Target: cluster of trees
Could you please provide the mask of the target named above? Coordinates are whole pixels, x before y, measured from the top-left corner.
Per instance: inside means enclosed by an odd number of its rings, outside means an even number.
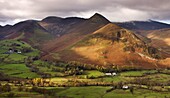
[[[33,79],[17,79],[9,81],[9,83],[11,83],[15,85],[16,86],[21,86],[21,87],[26,85],[31,86],[45,87],[53,87],[54,85],[54,83],[50,81],[52,80],[50,79],[39,78],[35,78]]]
[[[78,69],[89,70],[96,70],[106,73],[118,72],[133,71],[138,71],[142,70],[142,69],[129,66],[125,66],[121,67],[115,64],[111,64],[106,62],[106,66],[103,66],[91,64],[85,64],[80,62],[74,61],[70,61],[72,62],[64,62],[67,66],[68,67],[75,67],[73,66],[80,68]]]
[[[76,67],[67,67],[64,73],[67,75],[79,75],[83,74],[83,69],[81,69],[78,67],[74,68]]]
[[[147,51],[148,53],[149,54],[153,57],[157,59],[161,59],[162,58],[159,52],[156,48],[152,47],[148,47]]]
[[[11,87],[8,83],[4,85],[0,84],[0,92],[10,92],[11,91]]]
[[[32,79],[32,82],[33,86],[43,86],[41,87],[48,86],[54,86],[54,82],[53,84],[50,79],[46,79],[38,78],[34,78],[36,79]]]
[[[150,86],[166,86],[170,85],[170,81],[168,82],[152,81],[150,78],[144,78],[140,77],[142,78],[139,77],[137,78],[136,78],[132,81],[130,81],[130,84],[136,84],[141,85],[145,85],[149,87]]]

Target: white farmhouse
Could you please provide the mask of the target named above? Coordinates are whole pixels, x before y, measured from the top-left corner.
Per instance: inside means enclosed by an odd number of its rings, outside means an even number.
[[[16,53],[20,54],[23,52],[19,51]]]
[[[116,76],[118,74],[114,72],[114,73],[111,74],[114,76]]]
[[[111,73],[105,73],[105,75],[110,76],[113,74]]]
[[[106,76],[116,76],[118,74],[114,72],[115,73],[105,73]]]
[[[128,89],[130,87],[126,85],[122,85],[124,86],[121,88],[126,89]]]

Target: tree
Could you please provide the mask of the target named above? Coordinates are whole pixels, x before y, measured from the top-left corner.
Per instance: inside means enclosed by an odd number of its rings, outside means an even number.
[[[31,90],[31,91],[36,92],[38,91],[38,87],[37,86],[33,86]]]
[[[11,91],[11,87],[8,83],[6,84],[2,87],[2,90],[5,92],[10,92]]]
[[[0,82],[0,93],[2,90],[2,84]]]
[[[7,95],[9,98],[16,96],[15,95],[15,93],[11,92]]]
[[[23,87],[21,86],[19,86],[18,89],[18,91],[23,91]]]
[[[134,91],[134,88],[132,87],[130,87],[130,91],[133,95]]]

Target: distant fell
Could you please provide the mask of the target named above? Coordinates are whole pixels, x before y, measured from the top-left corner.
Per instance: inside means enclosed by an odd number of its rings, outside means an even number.
[[[155,30],[159,29],[170,28],[170,24],[168,24],[156,21],[150,20],[148,21],[136,21],[126,22],[122,22],[114,23],[124,28],[131,30]]]

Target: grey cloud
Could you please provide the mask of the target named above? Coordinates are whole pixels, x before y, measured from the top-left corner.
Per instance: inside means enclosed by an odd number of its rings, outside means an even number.
[[[3,22],[10,21],[18,19],[18,20],[27,19],[39,19],[43,18],[47,16],[53,15],[65,17],[68,16],[75,16],[86,17],[92,15],[96,12],[99,12],[112,21],[119,21],[140,20],[152,19],[163,20],[170,20],[170,0],[10,0],[12,1],[6,0],[0,0],[0,22]]]

